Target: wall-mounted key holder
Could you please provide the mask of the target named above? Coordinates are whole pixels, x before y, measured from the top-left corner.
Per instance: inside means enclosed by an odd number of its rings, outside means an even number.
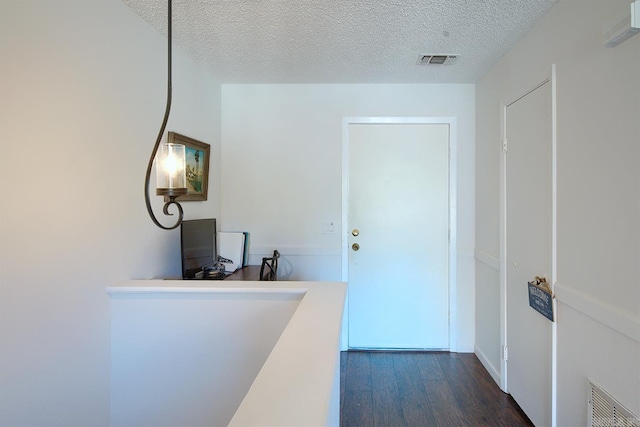
[[[553,322],[554,321],[553,302],[553,297],[551,289],[546,279],[547,278],[536,276],[532,282],[528,282],[529,298],[529,306]]]

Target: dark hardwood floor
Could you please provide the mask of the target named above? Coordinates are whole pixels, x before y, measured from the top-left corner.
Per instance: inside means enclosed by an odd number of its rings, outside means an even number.
[[[510,396],[501,391],[474,354],[463,354],[439,352],[378,352],[350,351],[341,353],[341,427],[459,426],[529,426],[533,425]]]

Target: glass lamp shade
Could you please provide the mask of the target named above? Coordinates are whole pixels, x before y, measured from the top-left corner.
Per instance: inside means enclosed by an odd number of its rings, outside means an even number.
[[[164,143],[159,145],[155,160],[156,164],[157,183],[156,194],[163,196],[175,196],[186,195],[188,192],[186,185],[186,177],[185,146],[180,144]]]

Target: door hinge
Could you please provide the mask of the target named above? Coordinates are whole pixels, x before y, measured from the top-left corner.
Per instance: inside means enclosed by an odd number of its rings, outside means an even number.
[[[507,152],[508,150],[508,142],[506,138],[505,137],[502,141],[502,148],[503,152]]]
[[[502,356],[503,360],[507,361],[508,359],[508,348],[505,346],[503,346],[502,351]]]

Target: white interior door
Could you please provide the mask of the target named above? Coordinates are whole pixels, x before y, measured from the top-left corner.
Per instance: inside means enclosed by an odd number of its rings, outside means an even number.
[[[506,135],[507,139],[506,166],[506,243],[507,313],[507,388],[509,392],[536,426],[551,426],[552,384],[552,323],[529,306],[527,283],[537,276],[545,276],[551,284],[552,264],[552,144],[551,83],[548,82],[506,107]]]
[[[449,343],[449,124],[391,124],[350,124],[348,130],[348,175],[349,179],[348,214],[348,283],[348,344],[351,348],[419,349],[448,349]]]

